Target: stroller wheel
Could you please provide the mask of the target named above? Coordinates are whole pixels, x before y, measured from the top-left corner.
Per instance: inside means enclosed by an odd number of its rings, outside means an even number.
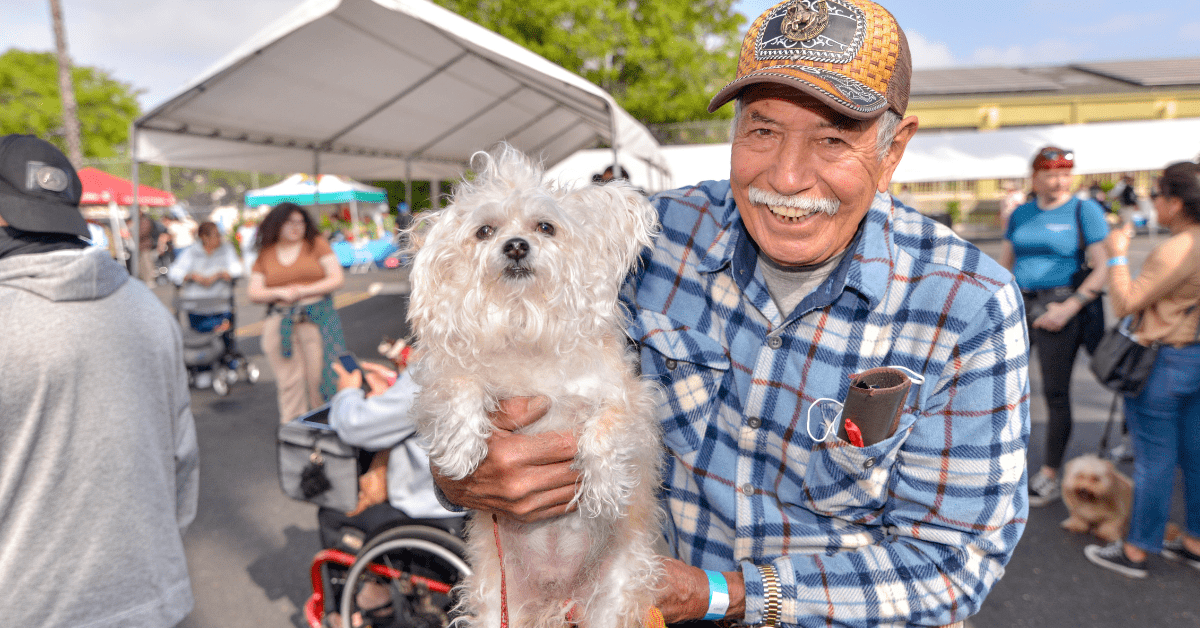
[[[253,384],[257,382],[260,376],[260,371],[258,367],[252,363],[249,363],[246,368],[246,378],[249,383]]]
[[[226,369],[226,377],[227,383],[232,384],[237,382],[239,378],[239,372],[235,369]]]
[[[217,373],[217,376],[213,378],[212,385],[213,391],[220,396],[226,396],[229,391],[229,386],[226,375],[223,371]]]

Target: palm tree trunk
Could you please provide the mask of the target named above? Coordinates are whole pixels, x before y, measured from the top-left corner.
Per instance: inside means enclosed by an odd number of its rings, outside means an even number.
[[[72,76],[72,64],[69,56],[60,0],[49,0],[51,9],[58,59],[60,92],[63,110],[63,127],[67,149],[67,154],[71,162],[77,169],[82,167],[82,156],[79,125]]]

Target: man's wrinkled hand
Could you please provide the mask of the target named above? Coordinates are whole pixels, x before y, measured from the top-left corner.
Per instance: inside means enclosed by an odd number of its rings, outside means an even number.
[[[465,508],[495,513],[523,522],[533,522],[561,515],[572,509],[579,473],[571,468],[577,448],[575,437],[566,431],[526,434],[517,431],[544,417],[550,406],[545,398],[522,397],[502,401],[498,410],[490,416],[495,427],[488,441],[488,453],[475,472],[461,480],[453,480],[442,475],[436,466],[432,467],[435,481],[450,501]]]

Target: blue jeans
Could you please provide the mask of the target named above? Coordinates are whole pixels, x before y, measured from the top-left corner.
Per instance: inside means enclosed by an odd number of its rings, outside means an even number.
[[[1127,542],[1149,552],[1160,552],[1170,509],[1176,465],[1183,468],[1187,518],[1186,527],[1189,535],[1200,538],[1200,375],[1200,343],[1182,348],[1161,347],[1147,385],[1137,397],[1125,397],[1126,416],[1134,448],[1134,502]]]

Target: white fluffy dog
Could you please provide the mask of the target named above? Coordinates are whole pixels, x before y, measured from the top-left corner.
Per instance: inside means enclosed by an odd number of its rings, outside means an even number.
[[[489,416],[500,400],[518,396],[543,396],[551,400],[548,413],[524,432],[572,431],[580,443],[574,465],[581,475],[572,512],[544,522],[526,524],[503,518],[474,516],[468,530],[469,560],[476,573],[463,584],[462,622],[474,628],[500,628],[503,607],[515,628],[561,628],[569,621],[590,628],[633,628],[641,626],[663,571],[652,549],[661,521],[655,493],[660,481],[661,444],[652,385],[641,379],[623,327],[625,312],[618,300],[620,285],[658,229],[654,210],[638,192],[622,183],[573,189],[543,180],[543,172],[517,151],[503,144],[493,155],[476,154],[476,178],[460,183],[449,206],[420,221],[412,230],[417,251],[412,270],[409,315],[419,352],[412,376],[423,386],[416,408],[420,433],[428,444],[431,458],[442,474],[458,480],[473,472],[487,453],[487,439],[493,428]]]
[[[1065,465],[1062,489],[1062,498],[1069,511],[1069,518],[1060,523],[1063,528],[1076,533],[1094,533],[1098,538],[1110,542],[1124,537],[1127,530],[1132,507],[1133,493],[1132,481],[1116,469],[1112,462],[1090,453],[1073,459]]]

